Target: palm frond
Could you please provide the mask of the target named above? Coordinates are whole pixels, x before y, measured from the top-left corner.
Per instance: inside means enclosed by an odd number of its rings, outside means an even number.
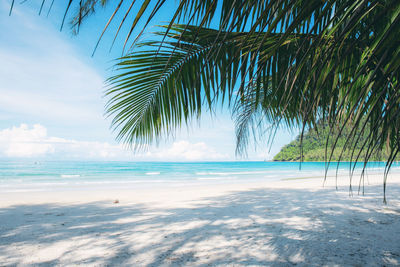
[[[141,43],[137,45],[147,49],[124,56],[117,65],[119,74],[109,80],[111,86],[107,93],[110,98],[107,111],[110,115],[114,116],[113,125],[120,130],[118,138],[128,143],[142,144],[151,142],[164,134],[168,134],[183,122],[188,122],[194,115],[199,116],[204,105],[209,109],[214,109],[216,105],[223,103],[225,98],[234,103],[241,103],[248,93],[245,89],[234,90],[237,78],[241,76],[242,84],[246,84],[250,76],[240,67],[248,54],[253,53],[255,40],[259,34],[254,32],[253,37],[249,37],[247,33],[223,33],[222,37],[219,31],[183,25],[174,25],[168,36],[169,40],[162,43],[158,41]],[[263,46],[263,51],[276,50],[276,45],[280,43],[280,34],[271,34]],[[309,38],[301,35],[293,35],[291,41],[283,44],[280,52],[298,49],[296,44],[300,38]],[[280,108],[280,99],[278,94],[275,101],[269,100],[274,106],[274,115]],[[281,111],[289,116],[297,116],[294,112],[295,106]],[[157,49],[162,44],[162,50]]]

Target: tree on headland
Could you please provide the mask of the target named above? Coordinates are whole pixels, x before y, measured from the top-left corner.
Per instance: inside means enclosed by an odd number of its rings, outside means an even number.
[[[280,152],[275,155],[273,159],[275,161],[300,161],[299,149],[301,144],[303,151],[303,160],[311,162],[320,162],[325,160],[325,154],[326,140],[328,135],[334,136],[335,140],[337,132],[340,129],[333,130],[326,126],[327,125],[318,124],[318,132],[314,129],[310,129],[304,133],[302,143],[300,141],[300,136],[297,136],[293,141],[281,148]],[[358,142],[358,146],[354,147],[350,150],[344,147],[347,141],[349,133],[352,130],[351,125],[347,125],[342,131],[341,134],[336,143],[336,148],[331,158],[332,161],[339,162],[344,161],[348,162],[352,160],[354,156],[360,154],[359,161],[363,161],[365,156],[366,151],[361,151],[362,141]],[[378,162],[386,161],[389,156],[389,152],[385,147],[382,151],[376,150],[374,155],[370,155],[369,159],[373,161],[380,161]],[[369,134],[369,128],[364,131],[357,133],[359,139],[364,140]],[[328,151],[332,149],[332,142],[328,146]],[[400,158],[400,154],[395,159],[397,162]]]
[[[173,132],[178,127],[200,116],[203,110],[214,110],[218,105],[228,104],[236,124],[237,154],[244,154],[250,136],[258,138],[268,132],[273,136],[274,130],[281,125],[292,128],[300,127],[300,144],[306,130],[312,128],[318,132],[318,121],[337,133],[333,139],[327,134],[325,160],[331,161],[339,138],[347,124],[352,126],[341,149],[353,150],[351,161],[361,160],[368,162],[375,153],[385,148],[389,153],[384,174],[384,190],[389,169],[400,150],[400,38],[400,1],[396,0],[260,0],[181,0],[177,4],[170,21],[149,39],[138,39],[144,29],[165,4],[166,0],[145,0],[138,3],[133,0],[110,1],[106,0],[68,0],[64,18],[70,13],[70,27],[77,33],[81,24],[101,6],[116,5],[103,32],[118,18],[114,39],[120,35],[121,25],[130,21],[129,29],[124,37],[124,56],[118,60],[116,75],[109,80],[107,113],[113,118],[113,125],[119,132],[118,139],[139,148]],[[141,19],[144,26],[138,35],[131,35]],[[368,130],[368,135],[361,138],[356,133]],[[301,145],[299,155],[302,160]]]

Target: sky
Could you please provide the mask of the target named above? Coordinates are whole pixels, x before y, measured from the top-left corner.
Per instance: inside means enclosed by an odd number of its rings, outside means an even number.
[[[203,115],[200,121],[178,130],[173,137],[164,138],[159,144],[152,144],[145,150],[135,152],[115,141],[117,133],[110,130],[110,119],[104,116],[104,106],[107,100],[103,97],[105,86],[104,82],[113,72],[113,60],[120,56],[123,39],[118,39],[113,50],[109,53],[109,45],[113,36],[106,34],[95,55],[91,57],[93,49],[110,13],[104,9],[86,22],[78,36],[73,36],[67,26],[63,31],[59,32],[64,6],[55,5],[49,17],[37,15],[41,1],[33,1],[21,5],[17,0],[11,16],[8,16],[11,0],[0,1],[0,63],[0,159],[65,160],[94,160],[161,161],[198,161],[269,160],[278,152],[283,145],[291,141],[297,135],[282,129],[278,130],[274,143],[271,147],[266,144],[250,144],[247,157],[235,157],[235,141],[234,124],[227,108],[221,108],[217,114],[212,117],[208,114]],[[169,19],[162,11],[157,20],[148,29],[154,29],[156,24]],[[172,9],[175,1],[170,1],[166,9]]]

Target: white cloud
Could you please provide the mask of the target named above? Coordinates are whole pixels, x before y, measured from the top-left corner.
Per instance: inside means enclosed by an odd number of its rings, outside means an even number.
[[[205,144],[204,142],[192,143],[185,141],[178,141],[173,143],[171,147],[163,149],[158,151],[145,153],[148,158],[155,158],[161,160],[165,160],[170,161],[174,160],[181,161],[189,161],[212,160],[221,160],[228,159],[228,155],[219,153]]]
[[[14,127],[0,131],[0,150],[5,156],[10,157],[25,157],[40,156],[44,155],[48,153],[54,152],[54,148],[51,144],[47,143],[43,143],[43,141],[47,136],[47,130],[42,126],[38,124],[35,124],[32,129],[29,129],[27,124],[21,124],[21,127]]]
[[[0,131],[0,156],[7,157],[26,157],[30,158],[35,157],[52,157],[68,159],[127,159],[133,154],[120,146],[102,142],[97,142],[70,140],[62,138],[48,136],[46,127],[36,123],[31,129],[27,124],[22,124],[18,127],[8,128]]]
[[[176,141],[170,146],[162,148],[153,148],[146,152],[138,154],[133,154],[133,152],[126,149],[121,145],[116,145],[105,142],[71,140],[58,137],[48,136],[47,128],[37,123],[31,127],[26,124],[20,124],[22,125],[0,130],[0,157],[15,158],[31,158],[72,159],[135,160],[179,161],[224,160],[229,159],[228,155],[219,153],[214,149],[203,142],[192,143],[187,141]]]

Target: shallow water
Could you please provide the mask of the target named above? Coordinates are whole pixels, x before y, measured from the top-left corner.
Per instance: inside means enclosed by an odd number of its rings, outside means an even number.
[[[232,182],[244,182],[264,180],[277,180],[295,178],[324,176],[326,163],[320,162],[306,162],[301,164],[293,162],[250,162],[246,161],[230,162],[99,162],[77,161],[0,161],[0,191],[30,191],[53,190],[60,188],[73,188],[99,186],[106,186],[121,187],[129,185],[137,187],[150,186],[179,186],[189,184],[210,184]],[[373,162],[368,164],[367,173],[383,173],[385,164],[381,162]],[[349,174],[350,163],[339,163],[338,174]],[[332,163],[327,175],[335,175],[337,163]],[[392,172],[400,172],[400,164],[394,163],[392,167]],[[359,172],[364,164],[358,164],[355,172]]]

